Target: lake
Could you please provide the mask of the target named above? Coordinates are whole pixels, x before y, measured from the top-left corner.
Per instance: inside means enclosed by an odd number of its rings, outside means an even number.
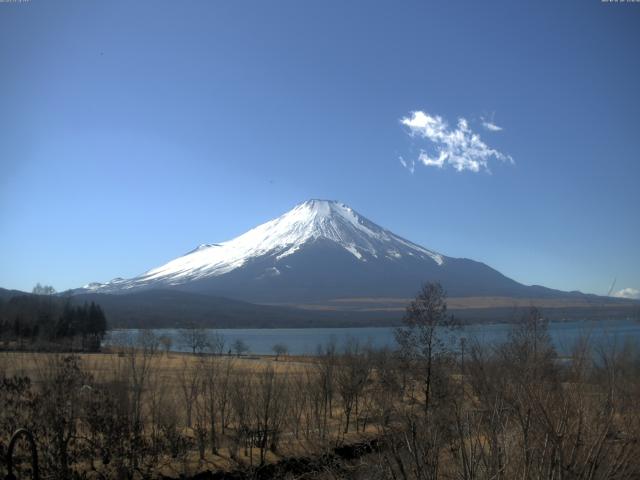
[[[239,338],[249,346],[250,353],[259,355],[272,354],[272,347],[276,344],[283,344],[287,346],[290,354],[298,355],[313,354],[317,351],[318,345],[325,345],[331,341],[335,341],[339,347],[351,338],[356,339],[362,344],[369,343],[375,347],[395,347],[394,328],[388,327],[377,327],[361,328],[294,328],[272,329],[223,329],[209,330],[223,336],[225,343],[225,351],[231,348],[231,344]],[[569,353],[577,340],[588,335],[594,345],[613,346],[621,346],[628,341],[640,344],[640,322],[632,320],[602,320],[594,321],[553,322],[549,324],[549,333],[559,353],[564,354]],[[469,325],[455,332],[451,341],[456,343],[463,337],[470,341],[475,339],[484,344],[493,344],[505,341],[512,326],[508,324]],[[105,339],[104,345],[134,340],[138,333],[137,329],[112,330]],[[172,351],[190,351],[182,342],[180,330],[176,329],[152,330],[158,335],[167,335],[172,337]]]

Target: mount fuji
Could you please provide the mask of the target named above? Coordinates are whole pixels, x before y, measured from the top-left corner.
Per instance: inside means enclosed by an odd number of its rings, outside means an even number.
[[[233,239],[222,243],[203,244],[174,260],[130,279],[117,278],[107,283],[93,283],[73,292],[121,294],[158,289],[212,295],[258,303],[295,304],[357,298],[405,298],[413,296],[421,284],[427,281],[439,281],[451,297],[555,298],[582,295],[576,292],[568,293],[537,286],[524,286],[483,263],[467,259],[449,257],[405,239],[377,225],[343,203],[325,200],[310,200],[295,206],[292,210]]]

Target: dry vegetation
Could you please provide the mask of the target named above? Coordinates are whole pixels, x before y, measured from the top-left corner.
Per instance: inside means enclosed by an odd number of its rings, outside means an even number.
[[[144,332],[133,345],[121,345],[109,353],[89,354],[2,353],[0,359],[0,454],[4,457],[10,433],[22,425],[33,431],[38,443],[43,478],[153,478],[161,475],[186,476],[207,470],[244,470],[247,479],[259,475],[258,466],[290,457],[308,457],[308,471],[278,471],[283,478],[473,479],[640,479],[640,375],[639,351],[633,346],[594,351],[586,341],[577,345],[571,358],[560,361],[553,350],[543,318],[535,308],[515,328],[505,345],[447,345],[443,332],[455,326],[447,315],[442,291],[429,284],[407,310],[406,329],[398,335],[398,351],[375,350],[351,341],[341,352],[327,344],[313,357],[248,359],[226,354],[219,338],[202,338],[204,331],[188,331],[195,354],[166,353],[161,339]],[[335,457],[335,448],[365,440],[376,440],[353,461]],[[23,475],[29,463],[20,458]]]

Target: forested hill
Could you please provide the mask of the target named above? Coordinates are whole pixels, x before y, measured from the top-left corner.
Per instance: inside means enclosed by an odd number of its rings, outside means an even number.
[[[56,296],[52,293],[45,295],[27,293],[0,289],[0,339],[7,347],[31,347],[48,349],[55,345],[63,345],[70,348],[88,351],[97,351],[108,327],[106,316],[101,307],[94,302],[85,302],[80,304],[67,297]]]

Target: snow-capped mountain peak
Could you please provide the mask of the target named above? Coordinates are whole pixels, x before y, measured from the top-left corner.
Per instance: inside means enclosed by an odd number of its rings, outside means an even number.
[[[88,288],[94,291],[119,291],[158,285],[178,285],[197,280],[224,275],[241,267],[251,261],[260,258],[270,258],[272,262],[269,272],[280,272],[278,266],[300,249],[317,241],[327,241],[343,249],[362,262],[378,259],[389,261],[410,257],[432,261],[441,266],[445,260],[443,256],[412,243],[380,227],[360,215],[347,205],[336,201],[312,199],[298,205],[281,216],[256,227],[233,239],[222,243],[202,244],[184,255],[129,280],[110,282],[99,286],[92,284]]]

